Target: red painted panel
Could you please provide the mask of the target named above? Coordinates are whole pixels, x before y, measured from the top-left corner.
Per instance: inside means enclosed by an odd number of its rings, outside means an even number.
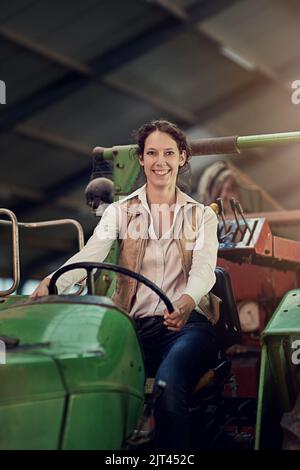
[[[300,242],[285,239],[280,237],[274,236],[273,239],[273,243],[274,257],[277,259],[291,261],[300,263]]]
[[[296,274],[294,271],[282,271],[272,268],[247,264],[243,264],[233,263],[218,257],[218,265],[222,267],[228,271],[230,275],[236,301],[247,300],[259,300],[276,299],[281,298],[286,292],[297,287]]]

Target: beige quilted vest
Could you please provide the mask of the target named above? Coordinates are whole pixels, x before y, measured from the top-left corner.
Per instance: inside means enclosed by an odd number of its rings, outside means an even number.
[[[139,198],[135,197],[126,201],[127,203],[120,206],[124,217],[122,217],[123,223],[122,236],[119,240],[119,265],[138,273],[140,272],[142,262],[146,247],[149,223],[149,215],[142,211]],[[181,258],[185,281],[187,282],[189,272],[191,268],[193,251],[190,249],[186,249],[187,244],[195,241],[197,230],[196,224],[197,220],[196,214],[197,204],[189,203],[191,207],[191,213],[192,221],[184,227],[185,221],[183,217],[183,223],[181,228],[180,237],[175,238]],[[119,274],[117,276],[116,289],[112,297],[112,299],[116,305],[127,313],[131,310],[136,295],[138,281],[123,275]],[[220,311],[220,299],[211,293],[203,297],[198,305],[211,323],[214,324],[218,322]],[[132,238],[128,235],[138,232],[141,236]]]

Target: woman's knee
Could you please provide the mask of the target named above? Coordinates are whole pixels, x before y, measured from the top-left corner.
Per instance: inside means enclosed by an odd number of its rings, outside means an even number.
[[[161,412],[174,414],[178,414],[185,413],[187,409],[187,389],[183,384],[179,383],[175,384],[168,382],[162,392],[159,396],[156,403],[156,412]]]

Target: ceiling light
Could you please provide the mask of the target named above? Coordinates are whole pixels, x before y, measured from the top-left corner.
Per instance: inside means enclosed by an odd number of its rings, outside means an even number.
[[[238,53],[228,47],[222,46],[221,49],[221,53],[226,57],[232,61],[248,71],[252,71],[256,69],[256,65],[243,57]]]

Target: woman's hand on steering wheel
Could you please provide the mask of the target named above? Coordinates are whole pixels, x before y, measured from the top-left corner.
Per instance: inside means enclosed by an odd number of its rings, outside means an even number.
[[[32,293],[30,296],[30,298],[35,298],[39,297],[46,296],[49,294],[49,288],[50,278],[44,278]]]
[[[182,294],[178,300],[173,302],[174,310],[171,314],[166,310],[163,311],[164,316],[164,325],[171,331],[175,332],[180,331],[182,327],[187,323],[190,314],[195,307],[196,306],[195,302],[192,297],[187,294]]]

